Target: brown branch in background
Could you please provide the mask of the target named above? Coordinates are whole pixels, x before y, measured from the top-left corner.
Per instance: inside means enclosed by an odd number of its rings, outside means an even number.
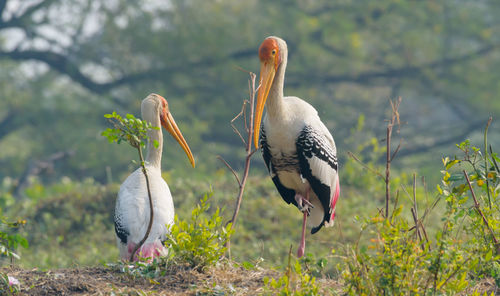
[[[488,167],[488,158],[487,139],[487,135],[489,127],[490,126],[492,121],[492,117],[490,116],[486,125],[484,133],[484,160],[485,172],[485,176],[487,192],[489,207],[491,210],[492,208],[492,203],[490,193],[490,187],[488,175],[489,168]]]
[[[473,190],[469,177],[466,171],[464,169],[463,172],[471,192],[474,202],[474,207],[478,213],[479,213],[482,218],[483,221],[491,235],[496,249],[496,254],[500,256],[500,245],[493,231],[490,226],[488,221],[484,215],[480,208],[480,205]]]
[[[241,205],[244,191],[249,172],[251,156],[258,150],[252,150],[253,123],[254,117],[254,106],[256,90],[255,85],[256,76],[253,72],[248,72],[250,77],[249,79],[250,115],[247,122],[246,108],[247,100],[244,101],[240,113],[230,121],[233,129],[243,142],[245,146],[246,156],[243,174],[241,180],[238,176],[235,170],[220,156],[218,157],[234,175],[238,183],[239,189],[232,218],[225,225],[231,223],[231,229],[233,229],[237,219]],[[234,125],[234,121],[239,117],[243,117],[246,132],[247,140],[245,141],[242,135]],[[226,247],[230,257],[230,240],[227,240]]]
[[[248,101],[246,100],[244,100],[241,111],[231,120],[231,126],[233,130],[240,138],[244,145],[246,145],[246,143],[241,133],[238,129],[234,124],[234,123],[239,117],[243,116],[243,118],[245,125],[245,129],[248,131],[246,119],[246,108]],[[226,162],[226,166],[228,166],[228,165]]]
[[[231,167],[229,163],[219,155],[216,157],[226,165],[226,166],[231,172],[234,176],[239,186],[241,186],[241,182],[235,170]]]
[[[13,195],[18,199],[24,197],[24,191],[31,183],[31,177],[35,176],[39,176],[45,173],[53,171],[56,163],[64,160],[67,158],[74,156],[75,152],[74,150],[69,150],[65,151],[61,151],[54,153],[50,155],[46,158],[42,160],[30,161],[27,167],[22,174],[18,181],[16,186],[13,191]]]
[[[391,155],[391,140],[393,128],[397,122],[398,128],[398,132],[399,130],[400,122],[398,109],[402,100],[400,96],[395,103],[391,100],[390,101],[392,112],[391,118],[387,126],[386,139],[386,166],[385,183],[386,187],[385,208],[385,218],[389,217],[389,212],[390,190],[390,166],[393,158]],[[394,157],[399,150],[400,144],[393,155]]]

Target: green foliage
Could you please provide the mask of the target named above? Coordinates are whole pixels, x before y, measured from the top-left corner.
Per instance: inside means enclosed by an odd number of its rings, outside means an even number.
[[[398,208],[389,220],[377,215],[362,223],[363,232],[368,232],[371,244],[366,247],[355,247],[346,246],[346,260],[347,268],[343,271],[342,275],[347,284],[346,291],[351,295],[412,295],[416,294],[425,295],[433,293],[443,294],[454,294],[463,290],[469,285],[466,278],[467,272],[466,259],[456,240],[450,236],[450,232],[446,230],[437,233],[435,240],[436,244],[431,247],[430,243],[419,240],[416,236],[416,232],[411,230],[407,220],[400,216],[402,208]]]
[[[463,155],[459,158],[455,156],[452,160],[447,157],[443,159],[444,170],[442,171],[443,177],[440,185],[438,185],[438,190],[446,202],[448,225],[461,235],[460,247],[471,254],[472,270],[479,277],[486,276],[493,277],[498,285],[500,284],[500,266],[497,261],[500,257],[500,246],[497,242],[500,235],[500,172],[498,166],[498,156],[474,146],[468,140],[456,145]],[[469,171],[468,176],[472,187],[473,193],[463,172]]]
[[[19,254],[22,259],[17,262],[21,266],[31,268],[67,267],[77,264],[88,266],[116,259],[118,255],[113,226],[113,211],[119,184],[102,185],[89,178],[83,181],[73,181],[66,177],[52,185],[43,185],[36,181],[27,189],[30,193],[25,200],[18,200],[7,209],[5,214],[10,217],[23,217],[27,222],[23,227],[17,229],[17,233],[27,239],[30,245],[28,249],[21,249]]]
[[[215,264],[224,254],[226,250],[225,244],[227,243],[232,233],[231,224],[225,225],[219,207],[210,217],[206,214],[210,207],[210,200],[213,193],[205,194],[205,195],[191,212],[191,217],[187,220],[182,220],[176,215],[174,224],[170,228],[170,232],[167,236],[165,244],[168,248],[169,253],[168,257],[175,262],[187,263],[192,267],[201,268]]]
[[[133,147],[138,149],[141,147],[145,147],[146,142],[148,138],[147,135],[147,131],[151,129],[159,129],[159,127],[152,127],[151,123],[142,120],[138,118],[131,114],[126,114],[125,119],[114,111],[110,114],[105,114],[104,117],[111,121],[115,128],[108,128],[101,133],[101,135],[107,138],[110,143],[115,142],[119,144],[123,141],[127,142]],[[158,143],[156,140],[153,146],[158,147]]]
[[[313,276],[303,268],[300,260],[294,259],[293,267],[291,264],[291,252],[290,250],[288,266],[284,274],[280,277],[276,279],[274,278],[264,277],[264,295],[301,296],[325,295],[324,291],[320,291],[320,287],[317,282],[315,277]]]
[[[496,242],[500,233],[499,184],[498,157],[494,153],[475,147],[468,140],[456,146],[463,153],[462,157],[444,158],[441,184],[437,185],[438,196],[435,202],[426,208],[422,217],[417,217],[418,222],[403,215],[404,204],[398,205],[396,200],[392,214],[387,218],[377,214],[361,221],[361,235],[353,248],[346,246],[344,261],[348,267],[341,273],[346,283],[346,292],[351,295],[437,295],[447,295],[459,293],[472,286],[474,282],[484,277],[494,278],[498,286],[500,282],[499,246]],[[446,207],[441,217],[441,227],[432,237],[425,225],[426,217],[436,214],[436,205],[443,200]],[[468,170],[477,201],[475,202],[464,173]],[[416,205],[411,204],[413,212]],[[371,244],[364,244],[368,239]]]
[[[140,277],[148,277],[152,281],[157,277],[166,275],[166,268],[173,265],[178,266],[187,265],[187,267],[202,270],[207,267],[215,265],[223,257],[226,250],[225,245],[233,231],[230,223],[224,227],[220,209],[218,208],[210,215],[208,212],[210,208],[210,203],[213,193],[210,192],[203,197],[192,211],[190,219],[186,220],[180,220],[176,214],[174,223],[170,228],[170,233],[167,234],[165,245],[168,250],[168,255],[164,257],[158,257],[150,261],[145,258],[140,258],[140,260],[131,264],[127,262],[121,262],[117,265],[111,264],[130,275]]]
[[[24,248],[28,248],[29,245],[27,239],[18,233],[14,234],[9,233],[9,229],[15,229],[25,225],[27,220],[19,220],[15,222],[9,222],[6,217],[0,216],[0,254],[8,257],[12,259],[20,259],[19,255],[14,252],[18,246],[22,246]]]

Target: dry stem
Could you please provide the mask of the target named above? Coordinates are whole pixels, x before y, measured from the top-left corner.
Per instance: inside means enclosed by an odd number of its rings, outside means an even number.
[[[396,123],[400,126],[400,122],[398,110],[400,104],[402,100],[400,96],[395,103],[391,100],[390,101],[392,112],[391,120],[389,122],[387,126],[386,137],[386,170],[385,181],[386,187],[385,210],[385,218],[389,217],[389,212],[390,190],[390,166],[393,159],[395,157],[401,146],[401,141],[399,144],[394,153],[391,156],[391,142],[392,132],[393,128]]]
[[[231,125],[236,134],[239,136],[245,146],[246,156],[243,174],[241,180],[235,170],[231,167],[229,163],[220,156],[217,156],[233,174],[238,184],[239,188],[234,211],[231,219],[227,223],[227,224],[231,223],[231,229],[233,228],[238,216],[242,201],[244,191],[249,172],[251,156],[258,150],[252,150],[252,139],[254,124],[254,106],[256,90],[255,85],[256,76],[253,72],[248,72],[250,77],[249,80],[249,93],[250,101],[245,100],[241,110],[231,121]],[[247,139],[246,141],[234,124],[234,121],[243,115],[243,118]],[[246,106],[249,101],[250,107],[250,117],[247,122],[247,111]],[[230,255],[230,242],[228,239],[226,246]]]

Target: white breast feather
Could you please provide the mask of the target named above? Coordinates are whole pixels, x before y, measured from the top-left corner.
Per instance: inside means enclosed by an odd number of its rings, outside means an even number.
[[[145,178],[141,169],[139,168],[130,175],[121,186],[118,194],[118,198],[115,211],[124,228],[128,230],[130,234],[127,240],[137,243],[143,238],[146,232],[149,221],[149,202]],[[173,224],[174,216],[174,207],[172,197],[168,185],[162,178],[159,170],[151,167],[148,170],[148,174],[154,208],[154,218],[152,228],[147,242],[152,242],[158,238],[164,239],[167,232],[167,225]]]

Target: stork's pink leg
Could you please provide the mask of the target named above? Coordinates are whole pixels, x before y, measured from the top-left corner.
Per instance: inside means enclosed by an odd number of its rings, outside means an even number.
[[[308,214],[306,210],[305,212],[304,210],[303,215],[302,234],[301,239],[298,250],[297,255],[300,259],[304,254],[305,250],[305,242],[306,226],[307,216]]]
[[[307,220],[308,212],[306,209],[303,213],[302,233],[298,251],[296,255],[300,258],[304,255],[305,251],[305,242],[306,228],[306,224]],[[306,196],[302,199],[308,203],[310,203],[309,200],[309,191],[310,189],[309,188],[306,192]]]

